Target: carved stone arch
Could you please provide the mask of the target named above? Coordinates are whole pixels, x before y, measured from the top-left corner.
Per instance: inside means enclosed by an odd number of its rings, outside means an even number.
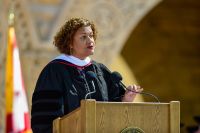
[[[198,1],[184,0],[186,1],[179,0],[175,1],[171,0],[166,0],[162,2],[148,14],[142,20],[132,32],[124,47],[122,51],[122,55],[127,62],[134,74],[137,80],[144,88],[144,90],[152,93],[156,95],[160,98],[161,102],[168,102],[172,100],[180,100],[181,104],[181,121],[187,126],[195,123],[192,116],[199,115],[200,109],[200,95],[199,91],[200,85],[200,56],[199,51],[200,47],[199,43],[200,39],[200,30],[199,25],[200,19],[198,14],[200,13],[200,2]],[[152,98],[145,96],[144,98],[149,101],[153,100]]]
[[[29,50],[34,51],[41,51],[45,50],[52,52],[54,49],[51,44],[52,44],[53,32],[55,27],[58,28],[57,23],[58,25],[58,21],[64,12],[68,11],[69,8],[70,10],[71,3],[74,1],[66,0],[68,1],[64,0],[57,1],[59,0],[49,1],[39,1],[29,0],[31,1],[23,0],[16,0],[17,5],[17,9],[15,13],[17,14],[17,19],[16,17],[17,24],[16,24],[18,28],[15,30],[20,33],[26,32],[25,35],[27,36],[22,35],[18,37],[18,39],[20,43],[23,47],[21,48],[25,50],[25,51]],[[23,39],[26,38],[27,42]]]

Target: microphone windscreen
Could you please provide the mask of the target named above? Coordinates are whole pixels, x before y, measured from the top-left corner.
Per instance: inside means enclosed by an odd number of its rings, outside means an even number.
[[[112,72],[111,77],[111,78],[114,82],[118,82],[122,81],[122,77],[120,73],[115,71],[116,72]]]
[[[87,71],[86,73],[86,77],[90,80],[93,80],[97,77],[95,73],[91,71]]]

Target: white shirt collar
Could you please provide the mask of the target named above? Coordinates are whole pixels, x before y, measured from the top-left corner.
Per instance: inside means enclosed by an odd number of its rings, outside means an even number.
[[[83,66],[87,65],[91,62],[91,58],[89,57],[87,57],[83,60],[80,59],[71,55],[62,54],[58,56],[54,59],[61,59],[69,62],[78,66]]]

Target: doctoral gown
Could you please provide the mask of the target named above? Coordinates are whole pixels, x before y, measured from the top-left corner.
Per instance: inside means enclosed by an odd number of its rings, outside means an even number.
[[[113,82],[111,78],[111,73],[109,69],[103,64],[92,61],[88,65],[84,66],[78,66],[71,63],[67,61],[60,59],[55,59],[46,65],[40,74],[36,84],[36,86],[32,96],[31,122],[33,133],[52,133],[52,124],[53,120],[57,118],[67,114],[74,110],[80,106],[80,101],[83,99],[94,99],[97,101],[117,101],[117,102],[121,101],[122,96],[124,95],[125,91],[122,86],[120,86]],[[89,76],[88,72],[92,73],[92,79],[90,74]]]

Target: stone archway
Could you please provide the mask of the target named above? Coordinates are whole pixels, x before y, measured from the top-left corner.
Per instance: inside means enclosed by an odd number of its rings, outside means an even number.
[[[172,100],[181,100],[181,121],[187,126],[195,123],[192,117],[195,115],[200,115],[200,90],[199,92],[200,84],[200,47],[199,43],[200,39],[200,25],[199,27],[200,20],[199,16],[200,10],[200,2],[198,1],[184,0],[186,1],[179,0],[175,1],[171,0],[164,0],[145,17],[134,30],[127,41],[122,51],[122,55],[129,65],[135,75],[138,82],[143,86],[145,90],[150,92],[158,96],[162,102],[168,102]],[[145,96],[144,99],[153,101]]]

